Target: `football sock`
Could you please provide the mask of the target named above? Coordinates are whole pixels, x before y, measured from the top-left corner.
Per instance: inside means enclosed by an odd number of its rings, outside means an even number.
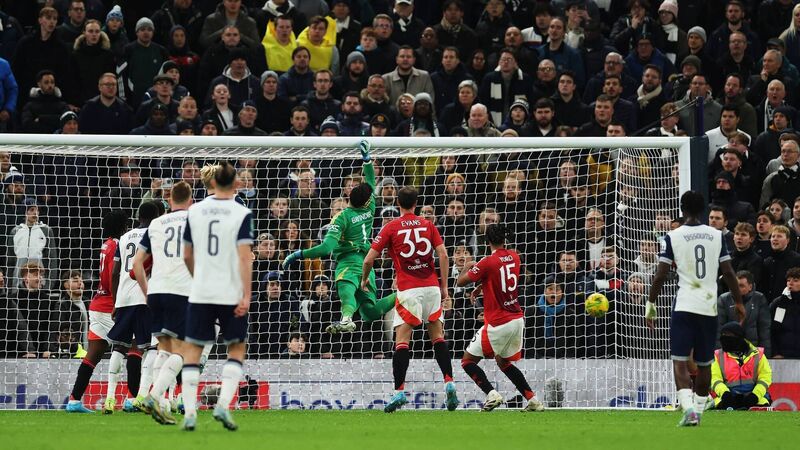
[[[488,380],[484,371],[474,362],[470,360],[462,360],[461,364],[463,369],[485,394],[491,392],[494,388]]]
[[[153,365],[156,357],[157,351],[153,350],[149,350],[143,359],[141,367],[141,376],[139,388],[137,391],[137,397],[141,396],[145,396],[149,393],[153,379]]]
[[[183,365],[183,357],[177,354],[172,354],[163,365],[153,385],[151,392],[152,397],[159,399],[163,398],[166,391],[170,385],[174,382],[176,375],[180,372]]]
[[[153,382],[158,379],[159,373],[163,365],[169,357],[170,357],[171,353],[163,350],[158,350],[156,356],[153,366]]]
[[[88,385],[92,376],[95,366],[92,362],[85,358],[81,362],[70,398],[73,400],[80,400]]]
[[[341,301],[341,309],[342,317],[352,317],[358,308],[355,295],[357,287],[349,282],[339,282],[337,285],[338,294]]]
[[[678,402],[680,407],[683,411],[686,411],[693,408],[694,404],[693,396],[694,394],[692,390],[688,388],[678,390],[677,395]]]
[[[434,355],[443,375],[445,383],[453,381],[453,376],[452,363],[447,342],[442,338],[435,340],[433,344]]]
[[[397,294],[395,292],[379,300],[376,304],[376,306],[379,311],[381,316],[385,314],[391,310],[395,307]]]
[[[199,376],[199,366],[195,364],[185,364],[182,370],[182,387],[184,407],[186,416],[196,416],[197,412],[197,403]]]
[[[108,375],[108,382],[106,394],[106,398],[114,398],[115,396],[117,386],[122,368],[122,363],[125,356],[123,353],[117,351],[113,351],[109,360]]]
[[[529,400],[535,396],[531,388],[521,371],[515,366],[510,363],[504,367],[500,367],[503,372],[512,382],[520,393],[524,396],[526,400]]]
[[[180,369],[176,374],[176,378],[171,382],[168,389],[167,390],[167,398],[171,403],[175,398],[175,392],[177,385],[177,376],[179,376],[181,372],[180,373]],[[181,367],[182,369],[182,364]]]
[[[704,410],[705,406],[707,402],[707,396],[702,396],[695,394],[693,395],[694,411],[698,414],[702,414]]]
[[[142,355],[138,353],[129,352],[127,356],[126,367],[128,383],[128,391],[131,397],[135,397],[139,390],[142,371]]]
[[[239,383],[242,376],[243,370],[242,362],[229,358],[223,366],[221,379],[222,379],[221,387],[217,405],[226,409],[229,409],[230,404],[233,399],[234,395],[238,389]]]
[[[410,358],[409,343],[398,343],[395,347],[395,351],[393,355],[392,363],[395,391],[400,391],[404,390],[404,385]]]

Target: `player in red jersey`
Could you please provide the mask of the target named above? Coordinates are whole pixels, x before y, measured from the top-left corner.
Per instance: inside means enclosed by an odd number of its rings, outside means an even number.
[[[434,349],[434,354],[444,377],[447,409],[451,411],[457,409],[458,401],[452,375],[452,365],[448,345],[444,338],[441,301],[449,297],[448,288],[449,258],[441,237],[436,227],[429,221],[414,214],[418,195],[414,187],[404,187],[397,193],[401,216],[388,223],[374,240],[363,264],[361,288],[367,290],[369,286],[369,277],[375,260],[386,247],[395,267],[398,290],[395,306],[396,312],[393,325],[396,333],[395,351],[393,357],[393,373],[396,392],[384,409],[385,412],[393,412],[408,402],[403,388],[410,358],[409,345],[414,327],[425,323]],[[440,277],[435,270],[434,251],[438,257]]]
[[[485,237],[491,248],[491,254],[481,259],[478,263],[464,268],[457,281],[458,286],[465,286],[473,282],[480,283],[471,297],[473,301],[478,292],[483,291],[484,325],[479,329],[468,346],[462,358],[462,366],[466,372],[487,395],[483,410],[489,412],[505,401],[488,380],[485,373],[478,365],[482,358],[494,358],[499,367],[528,401],[523,411],[541,411],[545,408],[536,398],[534,393],[520,370],[511,363],[521,358],[524,327],[523,312],[517,300],[520,265],[520,258],[516,252],[505,248],[506,229],[500,224],[490,224],[486,229]]]
[[[119,238],[127,231],[128,217],[122,210],[113,210],[103,217],[102,228],[105,239],[100,252],[100,280],[97,291],[92,300],[89,307],[89,325],[87,354],[83,359],[78,370],[78,374],[66,407],[66,412],[74,412],[89,413],[94,412],[83,405],[81,398],[88,385],[95,367],[109,347],[107,334],[114,324],[112,317],[115,302],[112,292],[112,283],[114,262]]]

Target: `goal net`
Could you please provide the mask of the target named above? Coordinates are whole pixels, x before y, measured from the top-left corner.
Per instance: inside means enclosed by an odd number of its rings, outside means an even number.
[[[0,308],[0,408],[60,408],[69,394],[79,363],[76,352],[87,343],[87,305],[97,285],[102,216],[112,209],[123,209],[137,227],[136,210],[144,200],[168,200],[169,187],[180,180],[193,185],[195,202],[206,197],[199,170],[206,164],[228,159],[239,169],[238,196],[253,210],[255,222],[254,269],[248,356],[239,396],[242,405],[261,408],[380,408],[392,390],[392,313],[370,324],[359,320],[357,332],[336,336],[325,334],[325,327],[340,318],[333,259],[304,260],[283,271],[279,264],[287,253],[321,242],[331,217],[347,206],[348,191],[362,180],[357,138],[251,138],[4,135],[0,137],[0,166],[3,182],[0,252],[4,284]],[[679,213],[679,193],[689,187],[688,138],[523,139],[371,138],[377,176],[376,213],[372,235],[399,213],[395,197],[401,186],[415,186],[421,194],[417,213],[437,224],[451,259],[451,300],[443,304],[445,329],[462,404],[473,408],[482,404],[483,395],[457,363],[482,321],[481,298],[470,302],[471,287],[456,288],[455,280],[463,266],[490,253],[482,233],[488,223],[501,222],[509,229],[509,245],[518,251],[524,264],[518,287],[525,316],[524,358],[517,363],[540,398],[550,407],[659,407],[672,402],[673,390],[668,351],[669,306],[676,284],[667,284],[655,332],[648,331],[643,320],[644,303],[657,262],[658,243]],[[412,408],[443,408],[443,382],[424,331],[414,331],[407,385]],[[375,264],[379,299],[393,291],[392,260],[385,254]],[[491,360],[481,363],[492,382],[514,407],[516,391]],[[99,406],[105,394],[106,361],[98,365],[84,402]],[[609,298],[609,311],[600,319],[585,314],[584,299],[597,291]],[[201,381],[212,386],[219,382],[223,344],[216,345]],[[123,378],[117,390],[117,405],[128,395]]]

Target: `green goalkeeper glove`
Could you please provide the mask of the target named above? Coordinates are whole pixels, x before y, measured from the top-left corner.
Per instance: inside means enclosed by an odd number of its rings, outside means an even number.
[[[283,269],[288,269],[288,267],[292,265],[294,262],[303,258],[302,254],[302,250],[298,250],[286,256],[286,257],[282,263],[282,264]]]
[[[361,153],[363,163],[367,163],[371,161],[371,158],[370,153],[371,147],[369,142],[365,140],[361,140],[359,144],[359,149]]]
[[[657,317],[657,313],[656,306],[655,304],[647,300],[646,304],[645,315],[645,319],[653,321]]]

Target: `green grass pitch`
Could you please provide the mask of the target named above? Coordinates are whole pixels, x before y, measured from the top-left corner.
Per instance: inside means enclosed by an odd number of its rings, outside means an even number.
[[[171,449],[249,450],[254,449],[324,449],[328,450],[395,449],[488,449],[615,449],[634,448],[638,450],[655,449],[797,449],[800,436],[800,414],[780,412],[737,412],[715,411],[706,413],[699,428],[677,428],[678,412],[551,410],[540,413],[524,413],[508,410],[481,413],[476,410],[455,412],[402,410],[391,415],[378,411],[320,411],[278,410],[274,411],[235,411],[234,416],[241,429],[236,432],[226,431],[205,412],[201,412],[197,430],[191,433],[181,431],[177,426],[161,426],[143,414],[116,413],[110,416],[68,414],[62,411],[0,412],[0,449]]]

